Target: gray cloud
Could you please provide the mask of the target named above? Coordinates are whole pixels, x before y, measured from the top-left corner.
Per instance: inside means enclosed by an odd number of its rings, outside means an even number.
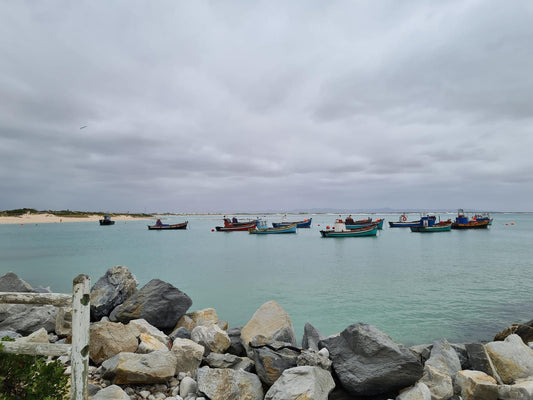
[[[84,2],[49,5],[20,2],[2,3],[0,17],[0,114],[0,209],[14,207],[181,211],[223,211],[281,210],[318,207],[481,208],[493,210],[528,210],[533,187],[532,134],[532,58],[528,39],[533,36],[533,6],[529,1],[503,2],[450,1],[431,3],[416,0],[405,2],[354,3],[348,2],[157,2]]]

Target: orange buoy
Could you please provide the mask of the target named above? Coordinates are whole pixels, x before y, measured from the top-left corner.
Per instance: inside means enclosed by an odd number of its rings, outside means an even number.
[[[330,229],[330,226],[326,226],[326,229]]]
[[[316,226],[320,226],[320,224],[319,224]]]
[[[507,226],[510,224],[506,223],[504,224]]]
[[[214,229],[210,230],[213,232],[216,230]]]
[[[514,222],[511,222],[511,225],[514,225]]]

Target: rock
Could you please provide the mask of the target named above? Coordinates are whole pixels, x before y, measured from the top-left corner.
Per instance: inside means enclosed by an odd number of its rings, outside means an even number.
[[[407,347],[396,343],[386,334],[369,324],[358,323],[349,326],[338,335],[327,338],[319,342],[319,347],[325,347],[329,350],[334,369],[343,387],[355,395],[370,396],[392,392],[411,386],[422,376],[423,368],[419,360]]]
[[[310,366],[301,366],[285,370],[281,376],[270,388],[265,396],[265,400],[302,400],[306,399],[319,400],[327,400],[330,392],[334,389],[335,385],[333,378],[329,372],[321,368]]]
[[[241,329],[241,341],[246,351],[249,352],[248,343],[250,343],[255,336],[261,335],[272,341],[278,341],[288,343],[294,346],[297,345],[294,329],[290,318],[286,311],[274,301],[269,301],[261,306],[254,314],[248,323]]]
[[[319,349],[318,345],[319,341],[324,338],[322,334],[312,325],[308,321],[304,327],[304,332],[302,340],[302,349],[310,349],[318,351]]]
[[[200,365],[202,361],[202,357],[204,353],[204,347],[188,339],[176,339],[173,343],[171,350],[176,357],[176,372],[190,373],[191,375],[195,375],[197,369]]]
[[[316,366],[331,372],[331,367],[332,363],[329,357],[329,352],[325,348],[319,351],[311,350],[303,350],[300,354],[297,359],[297,366]]]
[[[423,377],[418,382],[425,384],[431,393],[431,397],[433,400],[448,399],[452,397],[454,393],[452,379],[450,375],[446,372],[440,369],[438,369],[430,365],[425,365]]]
[[[484,345],[480,343],[470,343],[465,345],[470,366],[470,369],[483,372],[493,377],[498,381],[497,375],[494,369],[492,368],[491,361],[487,352]]]
[[[426,364],[425,363],[429,358],[431,354],[432,345],[430,344],[424,344],[420,345],[416,345],[408,348],[415,353],[419,358],[420,359],[422,364]]]
[[[181,317],[176,326],[174,330],[179,328],[184,327],[190,331],[192,331],[195,327],[203,325],[217,324],[219,320],[215,308],[208,308],[206,309],[192,312],[188,313]]]
[[[193,379],[190,377],[186,377],[180,382],[179,389],[179,394],[182,398],[186,398],[189,394],[195,394],[198,388],[197,382]]]
[[[425,363],[426,366],[430,365],[447,373],[451,376],[453,381],[458,371],[461,370],[461,364],[458,356],[456,352],[452,347],[447,341],[446,339],[441,339],[441,340],[434,342],[431,352],[430,358]]]
[[[105,275],[98,280],[93,286],[90,293],[91,299],[90,309],[91,313],[91,321],[99,321],[103,316],[108,316],[113,309],[124,302],[127,299],[137,290],[138,283],[134,275],[125,266],[114,266],[106,271]]]
[[[396,400],[432,400],[431,394],[429,388],[423,383],[417,383],[416,385],[406,390],[401,392],[396,398]]]
[[[164,350],[169,351],[168,347],[160,341],[154,337],[146,333],[141,333],[139,337],[140,342],[136,351],[136,353],[144,354],[149,353],[155,351]]]
[[[503,342],[499,341],[487,343],[485,347],[493,363],[497,373],[505,384],[510,384],[516,380],[529,377],[533,375],[533,350],[523,343],[522,339],[517,334],[512,334],[506,338]]]
[[[58,336],[62,337],[66,337],[71,335],[72,329],[72,307],[58,307],[57,312],[55,324],[55,332]]]
[[[128,325],[132,327],[136,327],[139,332],[139,334],[143,333],[147,334],[156,339],[166,346],[168,346],[170,342],[169,337],[161,331],[147,322],[146,320],[142,319],[137,319],[129,322]]]
[[[226,330],[227,333],[230,339],[230,347],[226,351],[231,354],[238,356],[245,356],[246,352],[242,344],[241,339],[241,333],[242,327],[234,327]]]
[[[13,272],[9,272],[0,277],[0,292],[33,292],[32,287],[28,283],[21,279]]]
[[[503,400],[529,400],[533,399],[533,380],[520,380],[511,385],[500,385],[498,389],[498,399]]]
[[[462,400],[498,400],[498,387],[494,378],[480,371],[462,370],[456,376],[456,383],[461,393]]]
[[[176,357],[171,351],[156,351],[148,354],[121,353],[102,363],[103,378],[111,380],[115,384],[149,384],[165,382],[169,380],[175,375],[177,362]]]
[[[49,343],[49,340],[47,331],[43,328],[42,328],[27,336],[16,339],[17,342],[22,342],[41,343]]]
[[[230,341],[229,337],[227,333],[221,329],[215,324],[208,325],[201,325],[194,328],[191,333],[191,340],[203,346],[207,352],[223,353],[230,345]]]
[[[90,400],[128,400],[132,399],[118,386],[116,385],[112,385],[98,391]]]
[[[107,322],[97,322],[90,325],[90,338],[89,357],[94,363],[99,364],[108,359],[122,352],[129,352],[133,353],[138,349],[137,331],[121,323]]]
[[[253,349],[252,354],[252,359],[254,360],[256,372],[260,379],[265,385],[270,386],[280,377],[284,370],[296,367],[300,351],[287,343],[275,341],[270,341],[260,336],[256,336],[251,343]]]
[[[261,382],[256,375],[241,370],[237,371],[229,369],[214,369],[207,367],[198,368],[198,390],[205,395],[211,400],[263,400],[263,391]]]
[[[205,357],[204,356],[203,362],[211,368],[229,368],[235,370],[242,369],[248,372],[252,372],[254,368],[254,362],[247,357],[239,357],[232,354],[227,353],[225,354],[211,353]]]
[[[0,304],[0,330],[10,330],[15,331],[25,336],[30,334],[41,328],[45,328],[49,333],[55,330],[55,324],[57,313],[57,308],[52,305],[32,306],[20,304]]]
[[[14,331],[7,330],[3,330],[1,331],[0,332],[0,339],[1,339],[7,336],[8,337],[12,339],[22,338],[21,337],[23,336],[18,333]]]
[[[178,338],[189,339],[191,338],[191,334],[190,331],[183,327],[180,327],[169,334],[170,339],[173,340],[174,340]]]
[[[505,340],[508,336],[512,334],[516,334],[521,337],[524,343],[528,343],[533,341],[533,320],[523,323],[517,323],[513,324],[497,334],[494,338],[494,341],[501,341]]]
[[[92,398],[96,393],[102,389],[101,387],[92,383],[88,383],[88,394],[89,398]]]
[[[185,313],[192,304],[192,300],[184,293],[170,284],[157,279],[153,279],[142,288],[131,296],[121,305],[114,309],[110,318],[125,323],[135,319],[144,319],[153,326],[161,330],[165,330],[173,328],[177,322]]]

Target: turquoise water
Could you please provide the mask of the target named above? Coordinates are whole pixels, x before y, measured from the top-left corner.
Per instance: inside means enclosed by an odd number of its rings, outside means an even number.
[[[533,256],[533,214],[495,214],[493,225],[488,230],[458,231],[428,234],[412,233],[408,229],[384,227],[377,237],[349,238],[320,238],[319,230],[334,223],[335,215],[313,215],[313,227],[291,235],[251,235],[246,232],[212,232],[213,227],[223,224],[220,216],[169,217],[163,222],[172,223],[190,220],[187,231],[147,231],[147,221],[116,222],[114,226],[100,227],[97,222],[8,225],[0,225],[0,274],[13,271],[33,286],[50,286],[53,292],[70,292],[73,278],[80,273],[88,273],[93,283],[114,265],[126,265],[137,278],[141,286],[156,277],[173,284],[193,299],[191,310],[214,307],[218,315],[232,326],[243,325],[264,302],[274,299],[290,314],[298,336],[302,335],[304,324],[309,321],[325,335],[333,334],[356,322],[370,323],[387,333],[395,340],[407,344],[427,343],[442,338],[457,342],[489,340],[500,330],[513,322],[533,319],[531,300]],[[280,216],[267,216],[269,222],[281,220]],[[385,215],[386,220],[397,220],[399,215]],[[454,215],[441,215],[443,220]]]

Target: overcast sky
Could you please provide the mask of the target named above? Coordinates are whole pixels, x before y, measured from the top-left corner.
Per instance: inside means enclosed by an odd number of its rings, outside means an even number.
[[[501,1],[200,1],[0,1],[0,209],[22,208],[119,211],[196,212],[279,211],[319,208],[470,209],[500,211],[533,211],[533,2],[529,0]]]

